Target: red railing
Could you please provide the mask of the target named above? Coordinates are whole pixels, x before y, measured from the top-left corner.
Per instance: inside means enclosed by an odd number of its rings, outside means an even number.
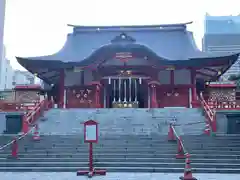
[[[212,109],[205,100],[202,93],[200,93],[200,99],[202,107],[206,116],[207,121],[207,125],[210,126],[211,129],[213,133],[216,133],[217,128],[216,125],[216,114],[215,109]]]
[[[168,137],[168,141],[173,141],[175,142],[176,140],[177,144],[177,151],[176,158],[179,159],[185,158],[188,153],[184,146],[183,142],[181,138],[177,133],[173,124],[171,123],[169,127]]]
[[[53,107],[54,102],[51,100],[49,101],[46,99],[44,100],[38,104],[36,106],[33,110],[33,111],[26,113],[23,118],[23,123],[25,127],[23,128],[22,133],[21,135],[13,138],[13,140],[12,140],[6,144],[0,147],[0,151],[1,151],[10,146],[11,146],[11,154],[13,158],[17,158],[18,154],[18,141],[19,141],[31,133],[34,128],[35,130],[35,134],[37,130],[38,132],[38,125],[36,124],[32,126],[30,130],[28,125],[32,125],[42,114],[44,110],[47,110]],[[34,140],[34,137],[33,138]],[[38,141],[38,138],[37,139]]]
[[[42,117],[42,115],[44,111],[49,109],[53,107],[53,103],[54,104],[52,100],[48,101],[49,100],[45,99],[44,100],[37,104],[33,110],[29,111],[25,114],[24,114],[22,122],[22,133],[24,134],[28,132],[29,125],[33,124],[41,115]]]
[[[209,107],[212,109],[221,110],[238,110],[240,109],[240,105],[238,100],[236,101],[229,101],[217,102],[209,101],[207,102]]]
[[[17,159],[18,157],[18,144],[20,140],[21,140],[32,132],[33,129],[35,129],[35,132],[33,133],[36,133],[37,125],[35,125],[29,130],[28,131],[28,132],[16,137],[13,137],[13,140],[12,140],[6,144],[0,147],[0,151],[2,151],[7,148],[10,147],[11,149],[11,157]],[[36,137],[34,137],[35,135],[33,136],[33,140],[39,140],[41,139],[38,138],[36,139]]]
[[[176,142],[177,140],[177,151],[176,158],[179,159],[185,159],[184,175],[178,178],[181,179],[187,179],[192,180],[197,178],[193,177],[191,165],[190,167],[190,155],[185,148],[183,142],[181,138],[177,133],[175,129],[175,124],[171,123],[169,127],[168,137],[168,141],[172,141]]]

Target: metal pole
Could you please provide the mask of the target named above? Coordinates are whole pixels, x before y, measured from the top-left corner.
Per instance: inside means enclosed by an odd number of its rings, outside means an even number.
[[[126,98],[127,92],[127,83],[125,78],[124,83],[124,102],[127,102],[127,96]]]
[[[119,99],[118,100],[120,104],[121,101],[121,78],[119,76]]]
[[[135,79],[135,102],[137,102],[137,79]]]
[[[114,78],[114,82],[113,91],[114,95],[113,102],[116,102],[116,80]]]
[[[129,100],[131,103],[132,99],[131,95],[132,89],[131,90],[132,82],[131,77],[130,76],[129,81]]]
[[[66,89],[64,89],[64,101],[63,108],[66,108],[67,102],[67,96]]]

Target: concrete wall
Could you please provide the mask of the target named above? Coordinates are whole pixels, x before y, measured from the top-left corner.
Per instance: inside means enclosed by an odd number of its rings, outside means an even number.
[[[223,134],[227,134],[228,128],[228,121],[227,117],[225,113],[218,112],[216,115],[217,123],[217,133]]]

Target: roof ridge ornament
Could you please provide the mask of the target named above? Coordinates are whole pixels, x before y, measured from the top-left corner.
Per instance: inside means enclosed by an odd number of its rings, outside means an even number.
[[[121,33],[117,36],[113,37],[115,38],[111,40],[111,43],[132,43],[137,42],[135,41],[137,40],[123,32]]]

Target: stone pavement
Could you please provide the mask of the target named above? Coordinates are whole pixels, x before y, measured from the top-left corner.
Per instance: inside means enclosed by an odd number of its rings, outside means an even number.
[[[75,173],[0,173],[1,180],[13,180],[17,179],[20,180],[84,180],[88,178],[84,177],[77,177]],[[92,178],[92,179],[97,180],[160,180],[158,179],[165,180],[178,180],[179,178],[182,174],[173,174],[153,173],[155,174],[147,173],[108,173],[107,176],[97,177]],[[195,177],[199,180],[240,180],[240,174],[195,174]]]

